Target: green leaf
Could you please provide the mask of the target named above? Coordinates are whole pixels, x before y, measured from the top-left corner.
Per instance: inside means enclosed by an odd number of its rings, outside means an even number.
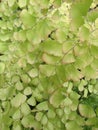
[[[22,80],[25,84],[30,82],[30,79],[28,75],[26,74],[22,74],[21,77]]]
[[[37,23],[33,29],[27,31],[27,39],[31,42],[33,43],[31,44],[38,44],[43,40],[47,39],[49,34],[50,34],[53,29],[53,28],[49,20],[47,19],[43,19],[41,20]]]
[[[97,125],[98,121],[98,118],[96,117],[92,117],[94,118],[90,118],[86,121],[86,125],[91,125],[89,126],[93,125]]]
[[[34,97],[32,95],[27,101],[28,104],[32,106],[35,106],[36,105],[36,101]]]
[[[83,41],[88,40],[90,32],[89,29],[84,26],[82,26],[79,30],[79,37],[81,41]]]
[[[98,69],[98,59],[94,58],[92,64],[91,62],[91,67],[96,70]]]
[[[73,102],[71,106],[71,110],[74,111],[76,111],[78,106],[79,102],[78,100],[73,100]]]
[[[36,98],[37,101],[41,102],[43,100],[43,96],[39,89],[37,88],[33,91],[32,95]]]
[[[13,83],[17,83],[20,79],[18,75],[15,75],[12,77],[12,81]]]
[[[35,121],[34,116],[30,115],[29,115],[25,117],[24,117],[21,122],[24,127],[27,128],[41,129],[41,126],[39,122]]]
[[[48,116],[44,115],[41,120],[41,123],[44,125],[46,125],[48,121],[47,117]]]
[[[9,7],[11,7],[15,4],[15,0],[11,1],[13,0],[7,0],[8,2]]]
[[[75,119],[78,119],[76,121],[78,125],[82,126],[86,124],[85,123],[84,117],[83,119],[80,115],[77,115]]]
[[[58,108],[61,103],[64,99],[64,97],[62,93],[62,89],[60,89],[56,90],[50,97],[50,101],[49,99],[50,103],[51,104],[56,108]]]
[[[5,68],[5,64],[2,62],[0,62],[0,74],[2,74],[4,72]]]
[[[34,26],[36,21],[36,18],[32,15],[25,9],[24,9],[21,11],[20,18],[22,22],[25,27],[26,28],[30,28]],[[23,3],[24,3],[24,2],[23,1]]]
[[[54,127],[52,123],[48,121],[47,126],[48,130],[54,130]]]
[[[92,45],[90,49],[91,53],[94,57],[94,58],[98,58],[98,47],[93,45]]]
[[[23,85],[19,80],[15,85],[16,89],[19,91],[23,90]]]
[[[3,89],[2,87],[0,90],[0,100],[5,100],[9,98],[10,99],[14,94],[14,88],[12,87],[8,87]]]
[[[83,116],[87,118],[92,118],[96,116],[94,111],[92,107],[88,105],[84,104],[79,104],[79,111],[82,117]]]
[[[98,17],[98,11],[97,10],[93,10],[93,11],[88,12],[87,17],[88,20],[92,22],[94,22]]]
[[[92,127],[92,130],[97,130],[98,129],[97,125],[96,127]]]
[[[69,130],[73,130],[75,127],[75,130],[82,130],[82,126],[81,128],[75,121],[68,121],[70,122],[66,123],[66,129]]]
[[[65,55],[62,60],[62,63],[65,64],[69,64],[75,62],[75,58],[72,52],[68,53],[70,54],[65,54]]]
[[[64,106],[70,106],[72,103],[71,99],[67,97],[66,97],[63,102]]]
[[[48,103],[49,102],[45,101],[40,103],[36,106],[37,109],[41,111],[44,110],[44,111],[48,110]]]
[[[48,118],[52,118],[50,119],[55,118],[56,114],[52,109],[49,109],[47,113]]]
[[[36,32],[39,31],[35,28],[31,29],[33,30],[28,30],[26,34],[28,40],[34,44],[39,44],[41,41],[40,33]]]
[[[98,15],[97,18],[95,21],[95,27],[98,28]],[[98,13],[98,12],[97,11],[97,13]]]
[[[23,103],[20,108],[21,112],[24,116],[28,115],[30,112],[30,108],[27,103]]]
[[[95,85],[97,82],[97,80],[95,79],[93,79],[90,81],[91,85]]]
[[[64,110],[64,113],[67,115],[69,115],[71,112],[70,108],[67,106],[66,107]]]
[[[7,96],[6,96],[8,91],[6,90],[8,89],[0,89],[0,100],[6,100]]]
[[[48,8],[49,4],[49,0],[42,0],[36,1],[30,0],[30,4],[34,6],[35,4],[35,6],[39,5],[40,8],[42,9],[46,8],[44,9]]]
[[[64,83],[66,80],[66,75],[67,77],[65,67],[64,65],[59,65],[55,68],[56,72],[56,76],[57,80],[59,80],[60,83]]]
[[[93,85],[88,85],[88,89],[91,94],[93,91]]]
[[[73,3],[71,10],[72,24],[73,22],[72,26],[73,24],[72,28],[77,28],[84,24],[84,21],[83,16],[87,16],[86,15],[89,9],[92,2],[92,0],[85,0],[87,1],[83,0],[78,1],[80,0],[77,0],[77,1]]]
[[[84,90],[84,86],[81,84],[79,84],[78,88],[80,92]]]
[[[26,101],[26,96],[21,93],[18,93],[11,101],[12,106],[14,107],[18,107],[23,103]]]
[[[10,130],[9,126],[3,124],[2,129],[6,130]]]
[[[73,91],[70,93],[70,99],[75,101],[79,99],[80,97],[81,96],[77,93]]]
[[[2,34],[1,32],[0,36],[0,40],[4,42],[9,40],[11,37],[12,35],[9,31],[8,33],[7,33]]]
[[[37,76],[38,76],[38,71],[35,67],[34,69],[31,69],[28,73],[31,78],[33,78]]]
[[[83,77],[83,74],[75,68],[75,66],[71,64],[67,64],[65,68],[66,75],[66,79],[69,80],[77,81]]]
[[[14,116],[12,116],[14,120],[19,120],[22,116],[21,112],[18,108],[13,115]]]
[[[22,1],[24,0],[19,0],[18,3],[19,7],[22,8],[26,6],[27,2],[27,0]]]
[[[84,68],[83,72],[84,76],[88,79],[96,79],[97,77],[97,73],[95,69],[93,69],[90,65],[88,66],[85,68]]]
[[[22,125],[21,127],[20,123],[14,123],[13,126],[13,130],[22,130]]]
[[[63,53],[68,53],[72,48],[73,50],[74,42],[73,40],[72,40],[68,40],[64,42],[63,47]]]
[[[4,113],[4,115],[2,117],[2,124],[4,124],[4,126],[9,126],[8,127],[12,124],[13,121],[12,118],[9,117],[8,113]],[[3,127],[3,126],[2,125],[2,127]],[[5,127],[5,128],[6,128],[7,127]]]
[[[26,39],[26,31],[22,30],[18,32],[14,32],[14,35],[13,36],[16,41],[20,41],[24,42]]]
[[[41,112],[37,112],[35,118],[37,121],[41,121],[42,117],[43,117],[43,113]]]
[[[28,54],[26,60],[27,58],[27,63],[32,64],[36,63],[37,61],[36,62],[36,58],[35,54],[30,53]]]
[[[59,117],[62,117],[64,113],[63,111],[64,110],[59,108],[55,110],[57,111],[56,112]]]
[[[97,117],[98,115],[98,106],[95,110]]]
[[[76,44],[78,45],[74,47],[74,52],[75,56],[80,56],[84,54],[86,55],[88,51],[89,53],[89,51],[88,47],[87,42],[83,42],[80,44]]]
[[[96,50],[98,47],[98,28],[96,26],[96,29],[91,32],[93,33],[90,33],[89,41],[91,45],[97,46]]]
[[[89,51],[88,51],[86,52],[85,52],[79,56],[76,57],[76,62],[73,64],[79,69],[84,69],[86,66],[91,64],[93,60],[93,57]]]
[[[62,2],[62,0],[55,0],[53,3],[55,7],[60,7]]]
[[[32,90],[31,87],[26,87],[24,90],[24,95],[31,95],[32,94]]]
[[[69,115],[69,119],[71,120],[75,120],[77,124],[81,126],[85,124],[83,123],[85,123],[83,118],[81,116],[80,118],[80,114],[79,116],[75,111],[73,113],[72,111]]]
[[[54,40],[49,39],[43,43],[43,49],[45,53],[51,54],[55,56],[62,56],[62,44],[61,44]]]
[[[46,53],[44,53],[42,57],[42,59],[45,63],[49,64],[54,65],[59,62],[61,58],[56,56],[51,55]]]
[[[41,8],[44,9],[45,7],[45,9],[49,7],[49,0],[40,0],[38,1]]]
[[[51,65],[40,65],[39,68],[41,73],[48,77],[49,77],[55,74],[55,66]]]
[[[69,88],[67,89],[67,93],[72,93],[73,83],[71,82],[68,83],[68,87],[67,85],[67,81],[65,84],[65,87]]]
[[[63,29],[58,29],[55,34],[55,36],[58,42],[62,43],[66,41],[66,37],[68,36],[66,36],[68,32],[66,31],[64,30],[66,29],[61,30]]]

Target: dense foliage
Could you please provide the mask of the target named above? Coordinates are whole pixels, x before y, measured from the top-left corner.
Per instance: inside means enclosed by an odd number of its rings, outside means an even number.
[[[0,129],[3,130],[75,130],[98,130],[98,62],[98,0],[1,0],[0,5]]]

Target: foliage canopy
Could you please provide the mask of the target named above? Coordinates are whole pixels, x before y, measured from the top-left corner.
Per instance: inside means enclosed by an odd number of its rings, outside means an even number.
[[[97,130],[98,128],[98,60],[98,7],[97,9],[98,1],[96,0],[2,0],[0,3],[0,126],[2,130],[69,130],[73,130],[74,128],[77,130]]]

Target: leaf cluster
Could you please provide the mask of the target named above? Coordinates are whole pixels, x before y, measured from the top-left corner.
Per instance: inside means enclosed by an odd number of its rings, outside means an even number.
[[[94,130],[98,129],[98,61],[98,17],[97,0],[37,0],[2,0],[0,3],[0,126],[2,130],[73,130],[74,128],[77,130],[84,130],[89,129]]]

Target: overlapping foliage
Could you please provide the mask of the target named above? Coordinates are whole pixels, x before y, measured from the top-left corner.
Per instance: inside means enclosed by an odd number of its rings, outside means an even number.
[[[97,0],[37,0],[2,0],[0,3],[0,126],[1,130],[69,130],[73,130],[74,128],[77,130],[97,130],[98,128],[98,80],[97,82],[98,74],[98,17]]]

